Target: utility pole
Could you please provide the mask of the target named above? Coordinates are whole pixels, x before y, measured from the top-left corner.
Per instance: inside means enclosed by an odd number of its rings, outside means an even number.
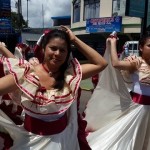
[[[27,0],[27,28],[28,26],[28,22],[29,24],[28,17],[28,1],[30,0]]]
[[[147,22],[148,6],[148,0],[145,0],[145,6],[144,13],[144,17],[142,19],[142,32],[141,30],[142,35],[146,34]]]
[[[44,28],[44,14],[43,3],[42,6],[42,14],[43,26],[43,30]]]
[[[22,18],[21,17],[22,13],[22,9],[21,0],[18,0],[18,5],[17,6],[18,10],[18,14],[19,26],[19,30],[21,30],[22,26]]]

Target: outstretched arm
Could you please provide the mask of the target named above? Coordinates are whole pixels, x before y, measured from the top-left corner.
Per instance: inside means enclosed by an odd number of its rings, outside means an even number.
[[[69,36],[71,41],[85,57],[88,59],[89,63],[87,64],[85,64],[81,65],[82,69],[82,75],[83,73],[82,79],[85,79],[90,77],[98,73],[104,69],[107,65],[107,63],[105,59],[95,50],[86,44],[73,34],[73,32],[68,28],[64,26],[62,26],[62,29],[66,31],[66,32]]]
[[[0,42],[0,53],[6,57],[11,58],[15,58],[15,57],[6,47],[6,46],[4,42]]]

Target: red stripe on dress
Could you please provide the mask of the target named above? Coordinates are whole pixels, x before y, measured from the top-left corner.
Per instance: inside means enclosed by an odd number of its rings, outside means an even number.
[[[52,103],[59,104],[67,104],[73,101],[74,99],[73,97],[72,99],[64,101],[58,102],[57,102],[54,100],[50,100],[46,102],[45,101],[41,102],[39,102],[36,100],[31,101],[32,103],[42,105],[42,106],[45,105]]]
[[[2,55],[0,58],[0,62],[3,63],[4,59],[6,58]]]
[[[59,99],[58,100],[61,98],[61,99],[64,98],[62,99],[69,97],[71,95],[72,91],[69,92],[69,93],[65,95],[59,96],[52,95],[51,97],[54,97],[53,100]],[[39,98],[45,100],[45,101],[49,101],[49,99],[43,96],[36,95],[35,98]]]
[[[71,90],[69,93],[65,95],[59,96],[52,95],[51,97],[54,97],[53,100],[59,99],[62,98],[60,99],[65,98],[66,98],[70,96],[72,92]],[[36,95],[35,98],[42,99],[46,101],[49,101],[49,99],[43,96]],[[51,100],[52,100],[52,99],[51,99]]]
[[[53,115],[60,114],[66,111],[68,108],[65,108],[61,110],[55,112],[49,113],[44,113],[46,114],[40,113],[38,113],[31,110],[21,104],[23,108],[24,109],[28,111],[29,112],[33,113],[34,114],[41,115],[45,116],[43,115]]]
[[[39,80],[36,80],[38,79],[33,77],[35,76],[27,75],[29,74],[25,75],[26,80],[28,80],[28,82],[32,83],[37,86],[39,86]]]
[[[39,84],[35,81],[26,77],[26,80],[31,83],[35,85],[35,86],[39,86]]]
[[[71,82],[74,80],[75,76],[73,76],[70,80],[68,84],[71,85]],[[73,67],[74,75],[76,75],[75,72],[74,68]]]
[[[16,73],[12,71],[11,65],[8,59],[6,58],[7,65],[10,72],[14,77],[16,83],[19,88],[26,93],[29,97],[33,99],[34,97],[34,95],[33,95],[28,91],[21,86],[18,81],[18,79]]]
[[[81,76],[78,77],[80,77],[76,83],[75,90],[74,88],[74,93],[76,93],[78,89],[81,79]],[[75,63],[78,65],[76,65],[78,69],[77,71],[79,72],[77,73],[81,75],[81,71],[79,67],[79,65],[76,59],[75,58]],[[75,69],[75,66],[74,67]]]

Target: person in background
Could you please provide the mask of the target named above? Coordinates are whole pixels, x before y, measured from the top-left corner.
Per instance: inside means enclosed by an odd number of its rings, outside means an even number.
[[[15,48],[14,56],[18,58],[24,59],[28,60],[28,54],[30,50],[30,47],[25,43],[21,43],[17,44],[17,46]]]
[[[101,89],[105,86],[106,91],[103,90],[103,97],[106,107],[110,109],[110,110],[107,109],[107,114],[103,116],[108,118],[104,125],[104,120],[101,116],[99,120],[103,120],[102,128],[98,129],[90,135],[88,141],[92,149],[97,150],[101,149],[102,150],[111,150],[109,149],[118,150],[149,150],[150,148],[150,87],[150,36],[148,35],[143,36],[139,41],[139,50],[141,54],[140,56],[129,56],[123,60],[118,59],[116,46],[117,42],[116,35],[112,37],[108,37],[106,42],[108,47],[106,55],[109,60],[109,55],[111,64],[108,63],[108,68],[107,72],[111,73],[111,75],[108,79],[109,74],[104,75],[102,71],[102,78],[106,80],[111,85],[106,89],[106,85],[102,83],[100,85],[99,94]],[[130,98],[131,98],[129,93],[123,82],[129,83],[132,82],[132,91],[133,95],[131,101]],[[102,108],[105,114],[105,109],[103,103],[100,104]],[[96,99],[96,93],[94,97]],[[97,102],[96,105],[100,105]],[[109,100],[107,102],[106,98]],[[98,115],[95,111],[94,113]],[[89,105],[86,106],[89,107]]]
[[[9,94],[4,94],[6,95],[2,95],[0,99],[0,108],[13,122],[17,125],[22,125],[23,121],[21,116],[22,114],[22,107],[13,102]],[[19,59],[20,58],[25,59],[29,50],[30,50],[28,45],[20,43],[19,45],[18,43],[15,49],[15,53],[14,54],[9,51],[6,46],[4,42],[0,42],[0,54],[8,58],[15,58]],[[0,149],[8,149],[13,145],[13,141],[11,137],[10,137],[8,133],[0,132]],[[6,74],[4,74],[3,65],[4,64],[0,63],[0,77],[2,77]]]
[[[21,127],[16,125],[7,117],[0,111],[0,127],[6,132],[8,132],[13,140],[13,145],[10,149],[40,149],[44,150],[48,149],[63,150],[80,150],[77,133],[78,134],[77,100],[77,93],[80,83],[81,79],[86,79],[103,70],[107,65],[106,60],[93,49],[84,43],[75,36],[69,28],[62,26],[61,28],[62,30],[55,29],[47,33],[42,39],[41,43],[44,56],[43,62],[35,66],[29,64],[27,61],[19,59],[1,57],[1,63],[3,63],[5,72],[5,77],[0,78],[0,95],[11,93],[12,99],[22,107],[25,113],[24,125]],[[80,65],[76,58],[70,58],[71,46],[71,42],[75,45],[84,56],[89,60],[89,64]],[[16,96],[16,90],[20,92]]]
[[[11,58],[15,58],[15,57],[7,48],[4,42],[0,42],[0,54],[6,57]]]

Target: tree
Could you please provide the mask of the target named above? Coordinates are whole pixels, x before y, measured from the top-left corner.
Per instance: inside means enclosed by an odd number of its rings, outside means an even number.
[[[21,13],[21,16],[20,14],[20,18],[18,14],[19,13],[14,12],[11,12],[11,17],[12,25],[14,29],[18,29],[27,28],[27,26],[28,28],[27,23],[24,19]]]

